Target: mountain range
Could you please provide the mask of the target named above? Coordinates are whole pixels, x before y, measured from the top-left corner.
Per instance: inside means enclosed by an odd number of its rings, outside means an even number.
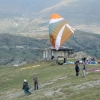
[[[0,0],[0,33],[5,33],[18,34],[28,36],[32,36],[40,34],[42,35],[44,34],[48,34],[49,21],[50,16],[52,13],[56,13],[60,15],[66,19],[73,27],[79,30],[85,31],[87,32],[98,33],[99,35],[100,31],[100,9],[99,11],[100,5],[100,0],[49,0],[51,1],[43,0],[5,0]]]
[[[75,33],[68,41],[64,43],[64,46],[73,48],[75,51],[83,51],[87,53],[89,55],[93,56],[97,58],[100,58],[100,27],[100,0],[49,0],[51,1],[45,0],[0,0],[0,58],[0,64],[8,64],[21,63],[25,61],[28,62],[37,61],[35,60],[41,59],[42,55],[42,51],[40,55],[39,50],[51,46],[49,40],[49,22],[51,14],[56,13],[65,18],[68,23],[76,29]],[[25,36],[27,37],[22,37]]]
[[[3,65],[10,64],[20,64],[24,62],[30,63],[32,62],[41,60],[43,57],[43,50],[44,50],[49,47],[51,46],[50,41],[49,39],[44,39],[44,37],[37,39],[32,37],[32,38],[24,36],[18,36],[6,33],[2,34],[0,34],[0,65],[3,64]],[[84,52],[89,56],[96,57],[94,58],[100,59],[100,36],[99,34],[95,34],[82,31],[76,30],[75,34],[72,35],[70,39],[67,39],[69,40],[62,45],[69,48],[73,48],[75,53],[80,51]],[[79,55],[80,58],[83,55]]]

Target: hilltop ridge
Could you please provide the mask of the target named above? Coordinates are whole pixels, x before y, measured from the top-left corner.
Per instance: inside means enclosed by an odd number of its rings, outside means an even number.
[[[49,26],[49,18],[52,13],[57,13],[59,14],[67,20],[71,25],[77,29],[89,32],[96,33],[100,34],[100,19],[100,10],[99,12],[100,5],[100,1],[98,0],[77,0],[53,0],[47,1],[43,0],[39,1],[33,0],[18,0],[16,1],[12,0],[6,1],[8,0],[1,0],[0,7],[0,25],[1,25],[0,29],[0,33],[8,33],[25,35],[29,35],[40,34],[40,35],[44,34],[42,33],[47,34]]]

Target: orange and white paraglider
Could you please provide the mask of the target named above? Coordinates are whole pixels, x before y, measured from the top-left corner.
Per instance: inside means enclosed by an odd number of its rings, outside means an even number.
[[[57,50],[59,49],[59,47],[63,45],[66,40],[67,42],[68,38],[70,38],[70,36],[74,33],[75,29],[69,25],[66,21],[67,20],[63,20],[65,19],[60,16],[61,15],[56,14],[52,14],[50,18],[49,27],[49,29],[50,41],[53,47]]]

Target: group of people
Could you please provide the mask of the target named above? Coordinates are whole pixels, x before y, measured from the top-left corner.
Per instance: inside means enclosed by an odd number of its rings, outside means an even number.
[[[86,57],[82,58],[82,65],[83,63],[82,68],[82,77],[85,77],[86,71],[86,62],[85,64],[86,58],[84,58]],[[77,61],[76,60],[75,65],[76,76],[78,76],[80,71],[79,65],[79,61]]]
[[[23,87],[22,89],[24,90],[24,93],[30,95],[32,93],[28,90],[30,90],[30,88],[27,80],[25,79],[24,78]],[[37,90],[38,88],[38,79],[35,73],[33,77],[34,86],[34,90]]]
[[[25,78],[23,84],[23,89],[25,93],[26,94],[30,95],[32,93],[28,90],[30,90],[30,88],[27,80]],[[38,79],[36,75],[37,74],[34,74],[33,79],[34,86],[34,90],[37,90],[38,88]],[[82,70],[82,77],[85,77],[86,69],[86,63],[85,62],[86,58],[82,59],[83,64],[82,67],[83,65]],[[79,61],[78,59],[75,63],[75,68],[76,76],[79,76],[80,69],[79,66]]]

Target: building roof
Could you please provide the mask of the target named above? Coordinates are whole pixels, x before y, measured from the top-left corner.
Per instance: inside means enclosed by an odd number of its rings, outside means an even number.
[[[74,49],[62,46],[61,46],[58,51],[65,51],[74,50]],[[56,50],[54,47],[48,47],[50,48],[46,48],[45,50],[49,49],[57,51]]]

